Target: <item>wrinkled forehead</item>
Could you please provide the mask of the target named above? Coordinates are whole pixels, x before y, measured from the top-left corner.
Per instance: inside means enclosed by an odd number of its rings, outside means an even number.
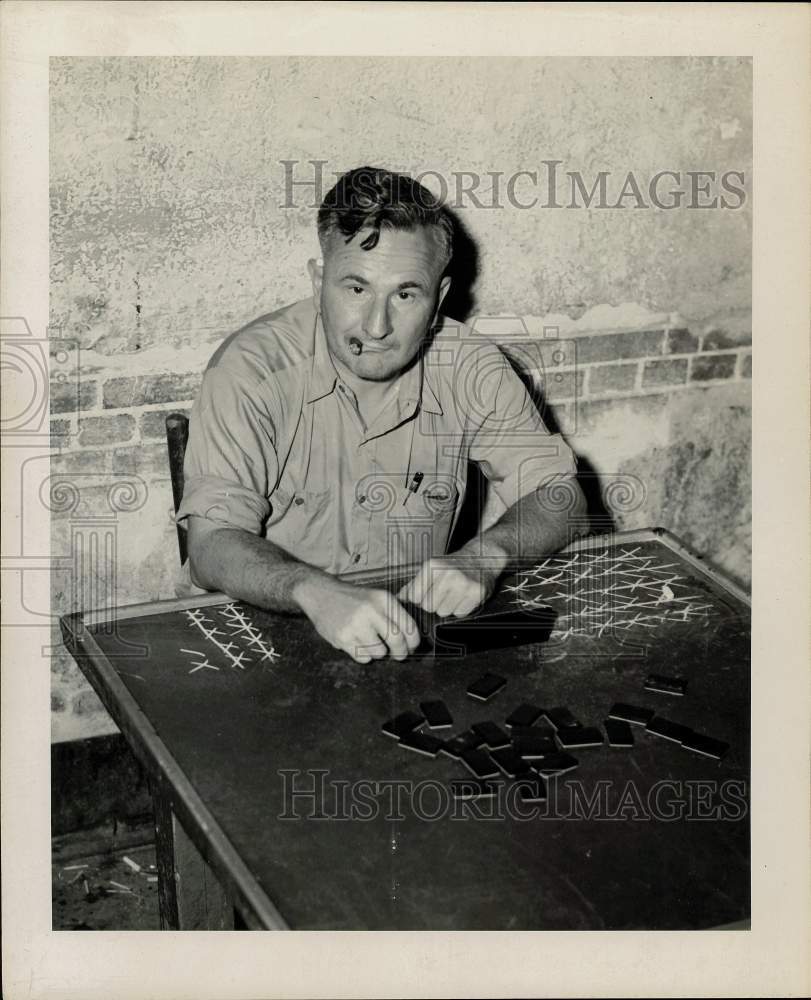
[[[418,226],[408,231],[382,226],[377,244],[370,249],[363,249],[362,244],[373,231],[370,227],[362,229],[348,242],[340,232],[330,232],[323,248],[324,265],[329,273],[336,275],[342,272],[367,274],[370,278],[377,276],[393,279],[397,277],[411,277],[416,273],[428,281],[438,280],[444,268],[444,255],[439,235],[434,226]]]

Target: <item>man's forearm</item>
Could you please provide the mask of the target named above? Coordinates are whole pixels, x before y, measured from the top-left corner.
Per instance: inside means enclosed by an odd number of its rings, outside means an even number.
[[[462,550],[491,558],[495,568],[500,571],[517,559],[534,559],[543,557],[557,551],[572,540],[571,524],[574,519],[581,522],[586,510],[585,499],[578,485],[572,480],[572,502],[562,510],[549,494],[542,490],[534,492],[522,498],[509,508],[495,524],[474,538]]]
[[[235,599],[246,601],[256,606],[278,611],[294,613],[302,611],[300,597],[303,590],[313,583],[330,578],[327,574],[296,559],[284,550],[267,540],[237,528],[222,527],[212,531],[190,548],[190,566],[193,583],[206,589],[221,590]]]

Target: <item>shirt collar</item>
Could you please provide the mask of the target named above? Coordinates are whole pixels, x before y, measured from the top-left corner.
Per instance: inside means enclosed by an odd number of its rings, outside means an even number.
[[[307,398],[307,402],[312,402],[332,392],[337,381],[337,374],[328,350],[320,312],[316,312],[314,328],[314,342]]]
[[[443,413],[442,407],[425,371],[425,359],[423,353],[412,367],[402,378],[400,389],[400,400],[407,404],[419,402],[420,408],[428,412],[439,414]]]
[[[320,312],[316,316],[314,330],[314,343],[307,397],[307,402],[311,403],[334,391],[338,376],[328,349]],[[424,358],[422,357],[400,378],[399,391],[400,406],[420,402],[420,407],[430,413],[442,414],[443,410],[437,395],[425,374]]]

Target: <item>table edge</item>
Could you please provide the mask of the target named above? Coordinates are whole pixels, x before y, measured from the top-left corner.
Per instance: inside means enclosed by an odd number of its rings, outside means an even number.
[[[742,605],[745,611],[751,612],[751,599],[745,590],[721,571],[705,564],[701,557],[694,555],[680,538],[662,526],[584,536],[564,547],[555,554],[581,551],[602,547],[608,543],[630,543],[657,540],[689,563],[692,568]],[[86,626],[94,626],[114,620],[122,620],[162,613],[218,605],[236,600],[221,592],[211,592],[182,598],[171,598],[116,607],[106,607],[79,612],[80,619]],[[344,574],[337,577],[343,581],[358,583],[381,580],[381,572],[377,570]],[[404,564],[396,568],[396,577],[405,577],[417,570],[419,564]],[[517,558],[511,561],[505,572],[521,568],[527,563],[533,563],[538,560],[534,557],[523,561]]]
[[[84,662],[87,668],[84,673],[102,702],[151,776],[157,779],[163,791],[168,793],[173,810],[191,838],[227,889],[232,890],[241,914],[252,929],[289,930],[289,926],[234,847],[144,713],[88,630],[80,614],[74,613],[60,619],[65,644],[78,663]]]

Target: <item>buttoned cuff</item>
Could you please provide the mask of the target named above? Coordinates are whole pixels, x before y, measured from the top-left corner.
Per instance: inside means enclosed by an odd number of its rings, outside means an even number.
[[[190,516],[196,515],[226,526],[242,529],[252,534],[259,534],[270,512],[270,502],[254,491],[235,483],[213,477],[195,477],[186,481],[182,502],[176,516],[176,522],[181,523]]]
[[[550,458],[548,452],[550,445],[543,445],[544,454],[522,458],[512,472],[504,479],[500,481],[495,480],[491,481],[492,488],[506,508],[510,508],[521,499],[542,487],[548,487],[576,475],[576,461],[568,445],[561,441],[561,454]]]

